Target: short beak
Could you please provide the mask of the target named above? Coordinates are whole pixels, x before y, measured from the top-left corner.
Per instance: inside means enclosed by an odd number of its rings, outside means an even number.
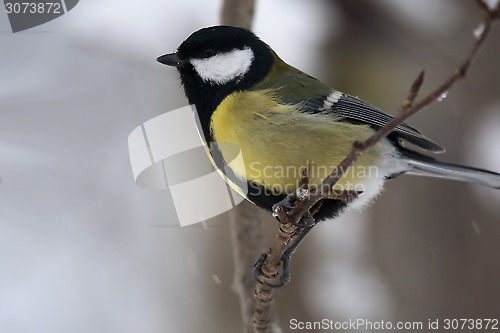
[[[184,67],[187,62],[185,61],[187,60],[181,60],[178,55],[177,53],[169,53],[171,54],[166,54],[161,56],[157,58],[157,61],[161,63],[169,66],[180,67]]]

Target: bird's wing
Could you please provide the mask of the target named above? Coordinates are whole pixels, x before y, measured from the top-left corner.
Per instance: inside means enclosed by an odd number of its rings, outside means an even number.
[[[363,123],[371,126],[375,128],[380,128],[387,124],[393,117],[357,98],[338,91],[332,90],[315,78],[304,73],[299,70],[285,64],[288,68],[281,75],[277,75],[256,85],[253,89],[270,89],[270,91],[277,91],[281,103],[296,105],[300,105],[300,111],[310,113],[320,113],[336,115],[344,120]],[[417,146],[422,149],[435,153],[440,153],[446,150],[423,135],[415,128],[405,123],[401,123],[388,137],[398,141],[401,139],[405,140]]]
[[[320,98],[302,101],[303,105],[301,109],[305,112],[316,113],[333,113],[345,119],[364,123],[376,128],[380,128],[386,125],[393,117],[355,97],[336,91],[334,91],[328,95]],[[403,139],[425,150],[436,153],[440,153],[446,150],[423,135],[415,128],[405,123],[398,125],[392,134],[393,137]]]

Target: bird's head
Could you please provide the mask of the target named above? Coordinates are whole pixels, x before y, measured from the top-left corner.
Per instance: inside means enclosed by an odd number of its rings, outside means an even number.
[[[269,71],[274,61],[273,51],[251,31],[242,28],[227,26],[214,26],[201,29],[191,34],[178,48],[176,52],[160,56],[157,60],[163,64],[176,67],[179,71],[184,90],[191,104],[197,104],[202,99],[212,99],[216,97],[226,96],[233,91],[247,89],[263,79]]]

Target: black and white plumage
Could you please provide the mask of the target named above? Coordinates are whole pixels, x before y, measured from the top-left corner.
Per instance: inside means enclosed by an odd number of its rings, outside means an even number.
[[[179,46],[177,52],[159,57],[158,62],[178,68],[188,102],[196,105],[201,125],[201,131],[207,143],[216,143],[210,146],[210,159],[229,184],[241,192],[252,202],[268,210],[288,194],[294,193],[300,180],[300,170],[308,164],[319,171],[310,175],[310,186],[317,186],[349,152],[354,141],[366,139],[393,117],[357,98],[329,88],[318,80],[283,62],[270,47],[249,30],[226,26],[216,26],[202,29],[194,33]],[[410,125],[403,123],[360,158],[336,184],[336,190],[361,190],[363,195],[346,201],[326,200],[317,214],[317,219],[335,216],[347,206],[359,208],[371,202],[381,191],[386,180],[405,173],[418,175],[438,177],[470,182],[500,189],[500,173],[442,162],[403,147],[405,141],[431,153],[439,153],[445,150]],[[231,163],[234,156],[234,146],[241,154],[243,162]],[[233,149],[226,147],[225,143],[231,144]]]

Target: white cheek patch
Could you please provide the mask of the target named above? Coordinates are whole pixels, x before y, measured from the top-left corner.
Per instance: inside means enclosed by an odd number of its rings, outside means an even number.
[[[195,59],[191,59],[190,61],[199,76],[206,82],[210,81],[216,84],[224,84],[244,75],[249,70],[254,58],[254,52],[249,48],[247,47],[243,49],[236,49],[230,52],[217,54],[209,58]]]

